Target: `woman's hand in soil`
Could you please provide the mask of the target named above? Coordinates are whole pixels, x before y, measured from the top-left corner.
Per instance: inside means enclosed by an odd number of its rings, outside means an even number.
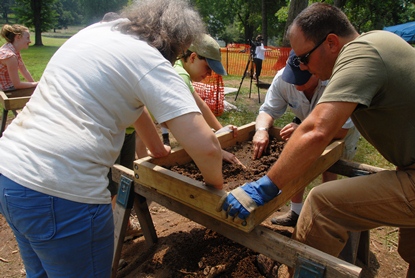
[[[247,183],[240,187],[236,188],[223,197],[220,202],[218,211],[221,209],[224,218],[231,218],[234,222],[243,223],[246,218],[259,206],[261,206],[273,199],[281,192],[277,186],[270,180],[268,176],[264,176],[257,181]]]
[[[253,145],[253,154],[252,159],[254,160],[259,158],[265,153],[269,143],[269,135],[267,130],[257,130],[255,134],[252,141]]]
[[[286,141],[290,138],[293,132],[297,129],[298,125],[299,124],[293,123],[289,123],[281,129],[280,134],[281,138]]]
[[[163,145],[164,149],[168,152],[166,153],[161,153],[163,152],[157,153],[153,153],[149,150],[147,150],[147,154],[152,157],[155,158],[159,158],[164,157],[170,154],[171,152],[171,147],[169,146]]]
[[[228,163],[241,165],[245,170],[246,168],[246,166],[242,164],[238,158],[233,154],[224,150],[222,150],[222,156],[224,161],[228,162]]]

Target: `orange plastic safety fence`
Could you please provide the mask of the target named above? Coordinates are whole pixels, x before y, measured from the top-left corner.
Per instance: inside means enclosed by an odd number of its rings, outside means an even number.
[[[192,83],[194,87],[196,92],[207,104],[215,116],[221,116],[224,110],[224,85],[222,76],[221,76],[213,72],[212,71],[212,75],[207,77],[201,82],[194,82]]]
[[[222,76],[212,72],[212,75],[199,82],[192,82],[196,92],[205,101],[215,116],[221,116],[224,110],[224,85]],[[249,58],[250,50],[249,45],[243,44],[232,44],[225,48],[221,48],[222,59],[222,63],[229,75],[243,75],[245,68],[247,67],[254,67],[253,63]],[[269,47],[265,47],[272,50],[266,51],[262,69],[261,76],[274,77],[277,71],[284,67],[288,58],[291,48],[277,47]],[[250,71],[250,68],[245,70]]]
[[[229,44],[227,48],[221,48],[222,59],[222,63],[229,75],[238,75],[242,76],[245,70],[249,72],[254,65],[250,58],[250,49],[249,45],[243,44]],[[288,58],[291,48],[285,47],[275,47],[267,46],[266,48],[271,50],[265,52],[265,58],[263,62],[262,67],[261,76],[274,77],[277,71],[284,67]]]
[[[289,52],[291,51],[291,48],[286,47],[282,47],[280,48],[279,49],[280,54],[279,58],[272,68],[273,70],[277,71],[285,67],[286,63],[287,60],[289,56]]]

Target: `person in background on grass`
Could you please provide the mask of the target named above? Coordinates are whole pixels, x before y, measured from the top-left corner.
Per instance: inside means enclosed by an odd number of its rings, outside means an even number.
[[[383,226],[393,226],[399,229],[398,252],[408,264],[407,277],[415,277],[415,108],[415,73],[413,66],[415,59],[415,49],[397,35],[387,31],[376,30],[361,34],[357,32],[344,13],[337,7],[324,3],[313,3],[297,16],[288,30],[288,37],[294,51],[298,57],[297,63],[302,70],[307,70],[322,80],[330,80],[318,104],[292,135],[278,159],[266,176],[255,182],[246,184],[241,188],[249,197],[244,199],[245,204],[262,205],[276,197],[289,181],[304,175],[320,155],[347,119],[351,117],[355,125],[363,137],[376,148],[385,159],[396,166],[396,170],[385,170],[375,174],[331,181],[313,188],[307,198],[293,234],[294,239],[334,256],[338,256],[348,240],[348,231],[364,231]],[[237,192],[231,193],[226,197],[222,207],[230,217],[237,215],[236,219],[246,218],[252,210],[248,205],[242,206]]]
[[[186,0],[143,0],[126,7],[119,20],[104,23],[99,22],[83,29],[66,41],[51,58],[31,99],[9,126],[0,140],[0,211],[14,232],[28,277],[110,277],[114,245],[114,223],[107,174],[120,152],[126,129],[132,124],[154,157],[168,156],[171,147],[164,146],[151,117],[143,111],[145,105],[159,123],[165,123],[180,144],[194,161],[203,175],[206,185],[221,189],[223,185],[221,148],[218,139],[206,123],[186,85],[173,68],[176,58],[207,31],[201,17]]]
[[[260,108],[256,121],[256,132],[253,138],[253,159],[260,158],[267,149],[269,142],[269,136],[268,129],[273,126],[273,122],[281,117],[289,107],[296,116],[293,121],[282,128],[280,132],[282,139],[288,140],[299,125],[308,115],[314,108],[326,88],[327,82],[319,80],[318,78],[307,71],[302,71],[295,62],[298,56],[291,50],[286,66],[277,73],[267,93],[265,101]],[[352,160],[355,155],[360,134],[355,127],[351,119],[349,117],[346,122],[335,136],[334,139],[344,139],[345,144],[342,156],[343,159]],[[283,215],[271,219],[272,224],[295,227],[303,205],[303,201],[304,189],[291,199],[291,207],[290,211]],[[322,183],[337,179],[337,175],[327,171],[322,174]]]
[[[0,49],[0,89],[4,91],[36,87],[37,84],[26,67],[22,59],[20,52],[23,49],[27,49],[31,43],[29,29],[26,27],[18,24],[12,25],[6,24],[2,27],[1,36],[7,41]],[[19,72],[20,72],[27,82],[22,82],[20,79]]]
[[[192,44],[187,51],[185,51],[175,63],[174,67],[177,72],[183,79],[189,88],[208,125],[218,134],[223,132],[232,131],[235,137],[237,136],[237,126],[230,125],[223,127],[217,119],[206,103],[197,93],[193,87],[192,82],[199,82],[211,75],[212,70],[220,75],[227,75],[227,74],[221,62],[221,57],[220,46],[212,37],[207,34],[204,34],[202,40],[198,43]],[[238,158],[233,154],[222,149],[223,160],[232,163],[241,164]],[[168,128],[162,127],[163,142],[169,145],[169,139]]]
[[[258,82],[261,74],[262,69],[262,65],[263,61],[265,58],[265,53],[267,50],[264,46],[263,42],[264,40],[261,34],[256,37],[255,43],[256,47],[255,48],[255,52],[253,57],[253,61],[255,65],[255,78]]]

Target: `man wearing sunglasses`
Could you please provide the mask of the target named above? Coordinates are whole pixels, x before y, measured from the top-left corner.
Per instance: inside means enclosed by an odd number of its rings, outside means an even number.
[[[268,91],[264,102],[259,109],[259,113],[256,119],[256,132],[253,138],[253,159],[258,159],[266,152],[269,142],[269,138],[268,129],[273,126],[274,121],[280,118],[286,111],[289,107],[299,121],[299,123],[292,122],[284,126],[281,130],[280,134],[283,139],[288,141],[292,134],[316,106],[326,87],[328,81],[322,81],[307,71],[302,71],[297,63],[298,58],[292,49],[284,69],[281,69],[274,78]],[[342,158],[348,160],[352,160],[356,152],[356,148],[360,135],[349,117],[346,122],[334,137],[336,139],[344,139],[345,145],[343,152]],[[303,201],[304,189],[291,199],[291,208],[287,213],[271,219],[272,224],[295,227],[299,216],[303,206]],[[326,171],[322,175],[322,183],[337,179],[337,174]]]
[[[387,170],[370,175],[332,181],[313,188],[307,197],[292,238],[337,257],[348,240],[348,231],[361,231],[368,230],[381,226],[393,226],[399,228],[399,241],[398,252],[409,265],[406,277],[415,277],[415,108],[415,71],[413,70],[415,58],[415,49],[400,37],[387,31],[371,31],[360,35],[340,9],[324,3],[314,3],[300,13],[293,22],[288,31],[291,46],[299,57],[300,67],[329,82],[318,104],[292,135],[279,158],[267,174],[258,181],[246,184],[227,196],[221,208],[236,220],[246,218],[254,208],[274,199],[288,182],[305,174],[349,116],[364,138],[376,148],[384,158],[396,166],[396,170]]]

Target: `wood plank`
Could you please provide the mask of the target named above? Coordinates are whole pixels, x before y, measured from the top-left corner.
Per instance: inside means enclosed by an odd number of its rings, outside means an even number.
[[[147,204],[145,197],[143,197],[134,192],[132,187],[130,194],[127,207],[122,206],[117,202],[114,209],[114,224],[115,228],[114,233],[114,249],[111,273],[111,278],[115,278],[117,274],[122,249],[131,210],[132,203],[134,203],[134,208],[142,230],[147,246],[149,247],[153,245],[157,242],[157,235],[154,226]],[[134,180],[134,171],[121,165],[116,164],[112,168],[112,179],[119,184],[121,179],[121,175],[123,175],[131,180]]]
[[[238,127],[238,131],[237,132],[238,136],[234,137],[233,133],[227,132],[229,133],[224,133],[217,136],[222,148],[225,148],[233,146],[248,141],[252,140],[253,137],[255,132],[255,122],[251,122],[251,123]]]
[[[4,109],[9,110],[15,110],[22,109],[30,99],[30,98],[33,93],[36,87],[32,87],[34,88],[21,89],[9,91],[3,92],[5,91],[0,91],[0,98],[2,102],[3,106]]]
[[[226,148],[249,140],[254,136],[254,130],[255,122],[248,124],[238,128],[238,136],[236,137],[233,136],[233,133],[227,132],[221,134],[217,136],[222,148]],[[154,158],[148,157],[142,158],[142,161],[147,161],[160,166],[165,167],[169,167],[175,165],[182,165],[190,162],[193,160],[182,147],[178,147],[173,150],[169,156],[160,158]]]
[[[304,188],[314,179],[320,174],[325,171],[340,158],[343,150],[343,141],[335,141],[327,147],[323,153],[306,174],[292,181],[286,186],[281,194],[272,201],[254,211],[246,220],[244,224],[238,224],[223,218],[221,214],[217,209],[220,199],[227,192],[203,186],[203,183],[184,176],[158,165],[162,161],[147,157],[134,162],[135,177],[135,181],[147,187],[154,188],[159,192],[173,199],[186,204],[221,221],[225,222],[246,232],[252,231],[254,227],[258,225],[277,209],[283,205]],[[251,139],[255,130],[255,123],[251,123],[242,127],[238,128],[238,137],[234,138],[231,133],[221,135],[219,138],[223,144],[231,146],[240,140],[247,141]],[[276,134],[280,132],[277,129],[270,131]],[[184,153],[181,153],[180,161],[183,161]],[[169,161],[168,163],[174,163],[174,161]],[[163,161],[167,163],[167,159]]]
[[[220,213],[216,211],[220,199],[225,192],[225,191],[205,186],[202,182],[194,180],[188,177],[183,176],[175,172],[166,169],[160,166],[147,162],[142,161],[138,164],[135,164],[135,168],[136,178],[136,182],[142,185],[151,188],[155,188],[160,193],[170,197],[171,198],[213,216],[222,221],[227,221],[222,218]],[[229,223],[238,227],[241,225],[233,223]]]
[[[117,272],[123,244],[130,214],[134,199],[134,186],[133,179],[130,177],[127,184],[123,188],[119,187],[118,195],[116,196],[117,200],[113,211],[114,225],[115,226],[114,233],[114,249],[112,265],[111,276],[113,278],[115,278]],[[122,190],[127,193],[124,195],[124,199],[119,204],[120,192]],[[118,184],[120,184],[121,176],[118,179]]]
[[[349,236],[349,238],[339,256],[342,259],[350,263],[355,264],[357,256],[359,245],[360,240],[361,232],[348,232]]]
[[[372,166],[342,159],[340,159],[328,169],[330,170],[328,171],[348,177],[352,177],[371,174],[386,170],[387,169]]]
[[[369,266],[370,262],[370,231],[368,230],[366,231],[362,231],[360,235],[359,247],[358,248],[357,258],[363,263],[368,266]]]
[[[252,216],[256,218],[255,221],[256,225],[259,224],[280,207],[284,205],[288,201],[299,192],[304,189],[307,185],[322,173],[326,171],[331,165],[341,157],[344,147],[344,141],[334,141],[326,148],[321,156],[317,160],[313,165],[307,172],[306,174],[301,176],[287,184],[282,191],[282,193],[276,198],[263,206],[258,208]]]
[[[332,278],[355,277],[359,277],[362,269],[318,250],[279,234],[263,226],[257,226],[252,232],[247,233],[239,229],[206,214],[169,197],[159,193],[157,189],[147,187],[135,182],[134,189],[136,193],[160,204],[173,211],[223,235],[224,236],[254,251],[265,255],[292,268],[295,268],[299,257],[305,258],[322,265],[326,268],[325,277]],[[119,169],[112,170],[116,175],[120,176]]]
[[[149,211],[146,199],[142,196],[138,195],[134,197],[134,208],[142,230],[144,236],[146,240],[146,245],[150,246],[156,243],[158,240],[154,225]],[[113,181],[119,183],[122,175],[123,175],[132,180],[134,180],[134,171],[128,168],[118,164],[114,164],[112,168],[112,177]],[[131,209],[128,213],[125,210],[125,214],[127,214],[127,221],[130,214]],[[117,229],[115,233],[120,233]],[[120,241],[121,245],[122,247],[122,243]]]
[[[115,225],[114,234],[114,250],[113,257],[111,274],[111,278],[115,278],[118,269],[119,261],[121,257],[121,253],[125,235],[131,209],[123,207],[117,203],[115,207],[113,212],[114,218],[114,227]]]
[[[146,240],[146,245],[149,247],[157,243],[158,239],[156,231],[149,210],[146,198],[142,196],[135,193],[134,204],[134,209],[136,213],[141,228],[144,236]]]

